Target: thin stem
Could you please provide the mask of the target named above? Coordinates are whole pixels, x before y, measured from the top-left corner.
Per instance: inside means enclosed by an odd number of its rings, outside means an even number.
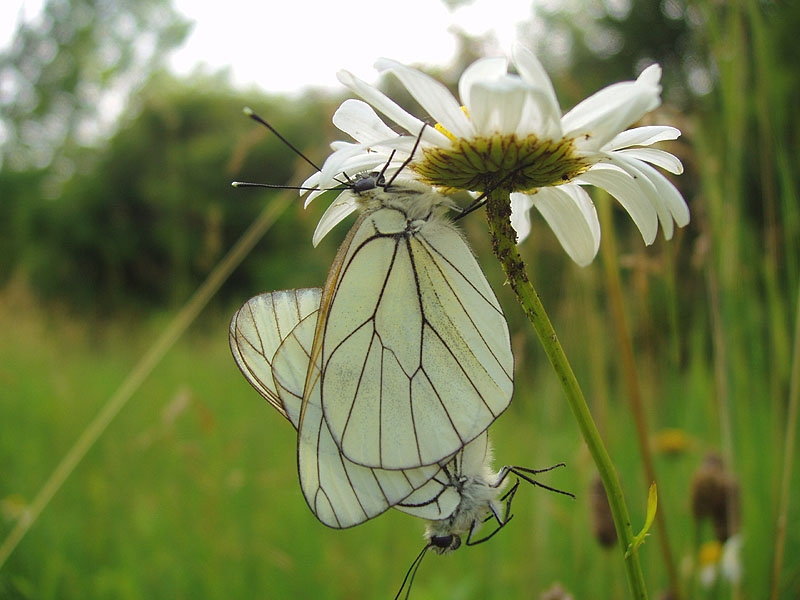
[[[103,433],[176,342],[183,334],[233,271],[289,205],[294,195],[288,191],[265,206],[262,212],[173,319],[87,426],[50,475],[32,502],[0,545],[0,569],[53,498]]]
[[[651,482],[658,482],[648,436],[648,429],[641,389],[637,373],[630,331],[627,323],[617,258],[618,254],[612,216],[612,205],[608,194],[603,192],[599,203],[599,215],[602,229],[604,233],[600,251],[603,259],[608,296],[612,319],[620,352],[620,363],[634,419],[638,443],[646,478]],[[656,522],[659,543],[673,593],[678,598],[682,598],[678,573],[673,557],[669,541],[665,513],[662,502],[656,514]]]
[[[538,295],[528,278],[526,269],[516,247],[516,234],[510,224],[510,204],[506,193],[496,190],[488,195],[486,207],[494,254],[500,262],[510,285],[539,338],[560,382],[578,426],[597,468],[607,495],[623,553],[633,546],[634,536],[627,507],[617,473],[595,425],[578,382]],[[634,550],[623,560],[633,599],[644,600],[648,597],[638,553]]]
[[[783,471],[781,477],[781,489],[775,537],[775,552],[770,599],[777,599],[779,595],[781,574],[784,555],[790,494],[790,486],[796,442],[796,433],[798,418],[798,404],[800,404],[800,293],[798,293],[797,308],[795,319],[794,345],[788,407],[784,445]]]

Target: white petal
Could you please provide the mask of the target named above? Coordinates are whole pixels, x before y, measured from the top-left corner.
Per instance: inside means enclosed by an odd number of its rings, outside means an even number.
[[[533,89],[529,92],[527,101],[520,119],[520,124],[516,133],[522,138],[532,133],[541,139],[548,139],[560,141],[564,136],[560,118],[548,108],[549,103],[544,92],[540,89]]]
[[[349,142],[340,140],[335,140],[330,143],[330,148],[335,151],[344,149],[353,146],[353,142]]]
[[[470,113],[476,134],[490,136],[496,133],[516,133],[523,110],[529,92],[519,79],[506,78],[492,83],[476,83],[472,88],[471,93],[472,103],[470,107]]]
[[[729,581],[735,584],[740,582],[742,577],[741,550],[743,544],[742,533],[737,533],[729,538],[723,545],[722,555],[720,559],[720,569],[723,576]]]
[[[533,205],[533,201],[530,195],[519,193],[510,193],[511,214],[510,221],[517,234],[517,244],[521,243],[529,236],[531,229],[530,209]]]
[[[365,102],[354,99],[348,99],[341,104],[334,114],[333,121],[335,126],[359,142],[369,145],[374,142],[399,135],[384,123],[370,105]]]
[[[586,192],[578,185],[566,184],[557,187],[541,188],[532,197],[533,203],[548,223],[566,252],[579,266],[585,266],[592,262],[599,248],[600,238],[600,226],[594,205]]]
[[[369,153],[367,147],[361,144],[354,144],[348,147],[338,150],[329,155],[323,164],[316,182],[320,188],[329,188],[341,184],[341,180],[337,177],[343,173],[354,174],[364,170],[373,168],[381,160],[385,161],[385,157],[377,153]],[[356,171],[351,170],[353,167],[352,163],[353,159],[359,162],[366,161],[370,166],[362,166]],[[312,200],[308,199],[305,206]]]
[[[654,165],[676,175],[683,174],[683,166],[680,160],[672,154],[662,150],[654,148],[629,148],[616,151],[619,154],[624,154],[629,157],[635,158]]]
[[[643,70],[637,79],[637,82],[647,85],[659,85],[662,73],[662,70],[659,64],[654,63]]]
[[[658,217],[657,212],[647,195],[629,174],[609,165],[598,164],[575,180],[576,183],[584,183],[596,186],[607,191],[619,202],[628,213],[640,231],[646,245],[653,244],[658,231]]]
[[[346,71],[338,71],[337,76],[341,83],[360,96],[376,109],[392,121],[416,137],[423,128],[424,122],[410,114],[380,91]],[[431,127],[425,126],[422,138],[432,144],[442,146],[450,145],[448,138]]]
[[[463,105],[467,107],[470,113],[470,117],[473,117],[472,110],[472,102],[471,91],[474,84],[489,81],[493,81],[505,76],[507,73],[508,63],[506,59],[501,57],[494,57],[492,58],[485,58],[477,60],[465,69],[460,78],[458,86],[460,99]]]
[[[345,166],[357,156],[369,154],[376,162],[386,161],[388,155],[378,155],[369,151],[368,147],[363,144],[340,141],[330,143],[334,151],[326,159],[321,170],[311,175],[302,183],[300,187],[315,188],[322,188],[322,192],[329,191],[331,187],[338,186],[342,182],[338,177],[342,171],[347,172]],[[320,193],[312,191],[312,197],[306,200],[306,205]]]
[[[688,223],[690,218],[688,207],[680,193],[664,176],[651,166],[639,160],[627,157],[620,153],[612,153],[607,156],[611,162],[624,170],[635,179],[658,213],[659,220],[666,239],[671,239],[675,223],[682,227]]]
[[[655,185],[639,167],[645,163],[634,159],[629,159],[622,155],[616,153],[612,153],[610,162],[621,168],[635,180],[641,191],[657,212],[660,223],[666,239],[671,239],[674,230],[673,221],[670,212],[665,203],[658,193]]]
[[[702,565],[701,565],[699,570],[698,577],[702,586],[707,590],[709,588],[715,583],[718,575],[718,570],[717,563],[711,563]]]
[[[389,156],[382,153],[372,152],[374,153],[365,153],[352,157],[341,165],[341,170],[336,173],[336,177],[345,181],[349,178],[353,178],[362,173],[377,171],[387,171],[391,166],[391,162],[388,166]],[[395,165],[399,166],[399,161]]]
[[[599,149],[644,115],[660,105],[660,85],[650,77],[632,82],[622,82],[610,85],[581,102],[565,115],[562,120],[565,135],[579,139],[581,149]]]
[[[632,146],[649,146],[657,142],[677,139],[681,134],[680,130],[674,127],[668,126],[644,126],[630,129],[622,132],[616,136],[607,144],[602,149],[606,151],[615,150]]]
[[[524,81],[542,93],[539,102],[541,112],[547,121],[552,120],[560,123],[561,115],[561,110],[550,78],[538,59],[529,49],[519,43],[515,43],[512,49],[514,63]]]
[[[690,221],[690,214],[688,206],[680,191],[662,174],[646,163],[639,163],[640,167],[647,176],[650,181],[654,184],[658,193],[668,208],[676,224],[680,227],[686,226]]]
[[[308,207],[308,206],[314,199],[330,190],[328,189],[322,188],[311,192],[307,194],[304,204],[304,208]],[[300,191],[301,195],[306,192]]]
[[[425,111],[434,119],[457,137],[468,138],[473,136],[474,132],[470,121],[461,109],[460,105],[444,85],[427,75],[417,70],[387,59],[380,59],[375,66],[381,71],[389,71],[396,76]],[[414,133],[413,129],[408,132]]]
[[[354,195],[349,190],[345,190],[337,198],[325,211],[318,224],[312,238],[312,243],[316,247],[319,243],[331,229],[357,209],[357,205]]]
[[[319,171],[309,176],[300,186],[302,188],[308,188],[299,190],[300,196],[305,195],[304,208],[307,208],[314,199],[327,192],[337,188],[340,182],[334,181],[325,182],[325,184],[321,185],[321,172]]]

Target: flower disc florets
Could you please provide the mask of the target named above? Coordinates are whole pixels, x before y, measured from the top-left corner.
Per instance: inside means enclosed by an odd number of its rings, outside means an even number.
[[[578,176],[590,167],[576,155],[572,141],[563,139],[559,141],[544,139],[532,134],[522,137],[512,134],[497,134],[487,137],[480,136],[470,139],[454,139],[451,147],[422,147],[422,159],[412,163],[411,167],[421,180],[430,185],[439,187],[446,191],[464,190],[482,192],[497,190],[524,192],[533,191],[537,188],[563,184]]]

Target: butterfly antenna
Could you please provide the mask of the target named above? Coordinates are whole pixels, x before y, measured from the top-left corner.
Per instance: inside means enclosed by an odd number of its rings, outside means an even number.
[[[406,574],[400,588],[395,596],[394,600],[399,600],[404,589],[407,589],[403,600],[408,600],[413,582],[419,567],[426,553],[432,545],[427,544],[413,561]],[[406,583],[409,586],[406,588]]]
[[[301,151],[268,122],[250,108],[246,107],[242,110],[246,115],[258,123],[266,127],[303,160],[319,172],[321,169]],[[236,188],[256,188],[279,189],[283,190],[290,189],[301,191],[331,191],[339,188],[332,188],[325,190],[321,190],[315,187],[291,186],[274,184],[234,181],[231,185]],[[340,185],[348,185],[348,182],[343,182],[336,180]]]
[[[396,153],[396,149],[391,152],[389,157],[381,170],[378,175],[377,180],[378,182],[383,179],[386,171]],[[396,174],[389,183],[384,185],[384,188],[389,186],[394,179],[396,178],[397,174]],[[401,165],[400,170],[407,164],[407,161]]]
[[[291,186],[272,184],[259,183],[235,181],[231,183],[232,187],[241,188],[253,187],[258,188],[279,189],[284,190],[289,189],[305,191],[317,191],[318,188],[314,188],[298,186]]]
[[[289,141],[269,123],[248,107],[244,107],[243,112],[252,119],[270,130],[274,134],[287,146],[310,165],[317,171],[322,170],[293,144]],[[302,188],[283,188],[286,189],[304,189]]]
[[[420,144],[424,130],[428,125],[424,123],[416,139],[415,143],[409,156],[401,165],[388,183],[383,188],[389,187],[402,171],[404,169],[411,163]],[[381,174],[385,171],[388,166],[390,161],[387,161]]]

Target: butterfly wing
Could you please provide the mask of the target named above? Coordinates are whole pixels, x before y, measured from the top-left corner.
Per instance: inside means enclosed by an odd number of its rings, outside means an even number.
[[[340,249],[323,293],[321,318],[317,328],[314,352],[319,355],[320,370],[306,382],[306,395],[312,395],[314,386],[320,387],[320,400],[330,432],[342,454],[355,463],[383,469],[411,469],[444,461],[485,430],[510,403],[513,387],[513,361],[507,324],[495,296],[465,240],[454,226],[440,217],[414,218],[400,206],[384,207],[363,214]]]
[[[229,343],[235,362],[247,380],[262,396],[297,428],[299,423],[300,402],[288,395],[285,399],[291,403],[286,405],[278,392],[273,377],[273,359],[279,347],[295,327],[310,314],[316,314],[319,308],[322,290],[318,288],[306,288],[263,294],[250,299],[233,315],[229,330]],[[302,365],[303,359],[298,357],[292,363]],[[303,378],[308,365],[306,356]]]
[[[232,318],[229,337],[232,352],[238,366],[252,386],[297,428],[302,404],[302,392],[309,365],[321,294],[321,288],[311,288],[262,294],[247,301]],[[320,521],[332,527],[340,528],[354,526],[378,515],[402,500],[437,474],[439,466],[435,465],[406,472],[371,469],[355,464],[341,456],[323,418],[318,398],[307,403],[303,432],[298,441],[298,461],[301,484],[306,501]]]
[[[379,515],[408,496],[438,473],[439,464],[405,471],[374,469],[355,464],[342,456],[331,435],[323,416],[317,393],[304,402],[303,425],[300,429],[298,441],[298,468],[301,485],[307,503],[319,520],[330,527],[339,528],[351,527]],[[299,406],[302,400],[302,392],[305,380],[305,369],[298,367],[298,358],[303,356],[307,367],[313,341],[316,324],[316,313],[309,316],[298,324],[276,352],[272,367],[277,390],[284,406]]]

